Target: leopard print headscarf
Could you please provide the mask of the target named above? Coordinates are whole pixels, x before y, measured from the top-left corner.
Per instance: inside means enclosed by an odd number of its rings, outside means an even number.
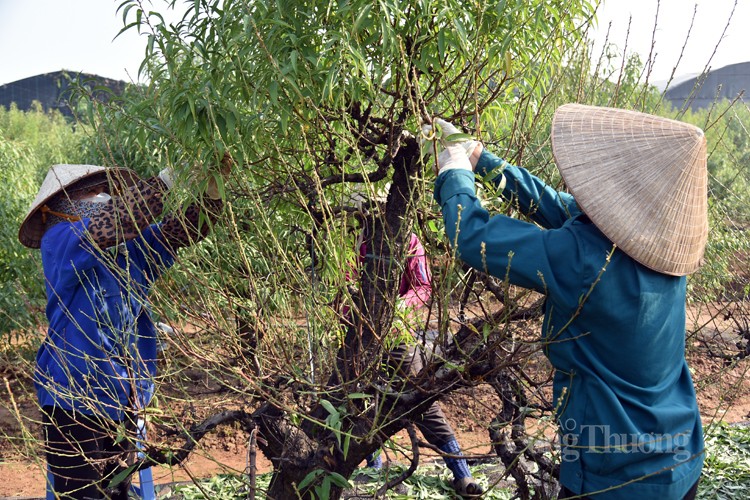
[[[75,217],[82,219],[92,217],[99,214],[106,204],[91,201],[73,200],[70,199],[63,193],[50,200],[47,205],[50,210],[57,213]],[[46,213],[46,227],[47,229],[61,222],[69,222],[69,219],[50,213]]]
[[[98,214],[102,208],[101,203],[71,200],[66,193],[71,193],[107,183],[106,177],[98,176],[91,177],[77,182],[66,188],[48,201],[43,209],[46,226],[47,229],[61,222],[68,222],[72,219],[78,218],[82,219],[91,217]],[[49,211],[58,213],[57,214],[49,213]],[[70,217],[63,217],[62,214]]]

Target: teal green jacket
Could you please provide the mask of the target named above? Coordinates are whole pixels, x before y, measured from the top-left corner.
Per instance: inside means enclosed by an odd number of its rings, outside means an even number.
[[[502,193],[535,223],[526,222],[500,214],[490,217],[475,195],[475,174],[465,170],[444,171],[436,180],[434,196],[441,207],[448,237],[458,256],[468,265],[509,282],[547,295],[542,335],[544,350],[555,369],[553,398],[560,431],[561,459],[561,483],[574,492],[604,499],[680,499],[700,477],[703,461],[703,434],[694,388],[685,358],[686,278],[665,275],[646,268],[615,247],[584,214],[570,194],[556,191],[522,168],[511,165],[484,150],[476,169],[481,176],[501,167],[507,183]]]

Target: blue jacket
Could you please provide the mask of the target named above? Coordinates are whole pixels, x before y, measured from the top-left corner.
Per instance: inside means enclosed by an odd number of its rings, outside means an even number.
[[[515,284],[547,295],[542,334],[544,350],[555,369],[553,394],[561,441],[561,483],[574,492],[609,499],[655,498],[680,499],[700,477],[703,460],[703,442],[701,421],[690,373],[684,357],[686,278],[670,276],[647,269],[614,246],[581,211],[571,194],[555,191],[522,168],[515,167],[484,150],[477,166],[477,173],[483,176],[504,165],[505,186],[503,196],[514,200],[536,225],[500,214],[490,217],[475,196],[474,173],[464,170],[450,170],[437,177],[434,196],[441,206],[448,237],[460,258],[473,267]]]
[[[115,258],[109,252],[103,252],[90,241],[85,230],[89,223],[89,218],[75,223],[59,223],[47,230],[41,241],[42,260],[48,300],[46,312],[49,323],[48,335],[37,354],[35,382],[40,406],[55,406],[88,414],[104,414],[115,420],[122,420],[126,411],[135,407],[145,407],[154,393],[153,378],[156,372],[157,342],[155,327],[149,315],[148,296],[152,283],[175,261],[171,252],[165,245],[158,224],[148,226],[140,236],[127,242],[127,252],[119,251]]]

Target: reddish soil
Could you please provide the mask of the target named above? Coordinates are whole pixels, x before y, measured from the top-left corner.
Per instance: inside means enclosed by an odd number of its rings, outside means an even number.
[[[718,420],[733,422],[750,420],[750,380],[746,376],[750,363],[747,358],[729,366],[719,356],[737,352],[736,342],[743,323],[725,315],[733,308],[732,304],[692,310],[687,326],[689,351],[688,360],[693,373],[699,401],[706,424]],[[0,497],[42,497],[44,493],[44,460],[39,454],[39,444],[32,437],[39,436],[38,413],[30,377],[30,364],[18,360],[19,345],[0,348],[0,444]],[[201,440],[199,448],[183,465],[170,469],[154,468],[156,482],[160,484],[211,476],[223,472],[239,472],[246,468],[246,435],[238,430],[220,428]],[[456,430],[464,453],[474,455],[492,454],[487,427],[499,408],[499,398],[487,384],[460,390],[442,400],[443,409]],[[195,398],[189,408],[197,420],[227,406],[226,396],[209,394]],[[532,420],[528,422],[530,431],[554,440],[555,429],[550,420]],[[535,357],[538,372],[542,378],[550,370],[542,355]],[[259,453],[257,464],[261,473],[269,470],[269,462]],[[435,455],[425,449],[422,455],[428,460]],[[403,433],[395,437],[400,442],[409,442]],[[747,315],[748,305],[743,304],[743,311]],[[32,359],[26,351],[25,359]]]

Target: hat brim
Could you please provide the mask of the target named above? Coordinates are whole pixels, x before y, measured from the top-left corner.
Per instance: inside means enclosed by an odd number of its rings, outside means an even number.
[[[120,167],[111,167],[104,170],[99,170],[80,177],[58,189],[36,199],[33,203],[19,228],[18,239],[26,247],[35,249],[40,248],[42,237],[46,229],[42,216],[41,208],[61,192],[72,189],[76,186],[101,176],[103,182],[108,182],[115,189],[125,188],[134,185],[139,179],[138,174],[131,169]]]
[[[556,163],[568,188],[581,208],[602,233],[632,258],[649,268],[665,274],[679,276],[692,273],[700,267],[708,234],[707,197],[706,140],[702,130],[690,124],[635,111],[567,103],[556,111],[552,126],[552,148]]]

